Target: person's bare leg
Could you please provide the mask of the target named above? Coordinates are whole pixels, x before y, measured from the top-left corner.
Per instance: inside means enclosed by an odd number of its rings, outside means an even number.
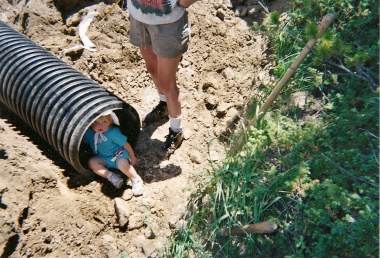
[[[182,128],[181,124],[182,120],[181,103],[180,92],[176,82],[176,75],[182,55],[171,58],[163,58],[155,55],[151,47],[141,50],[148,71],[152,77],[154,83],[159,93],[164,94],[166,99],[167,107],[170,119],[169,135],[166,138],[164,146],[158,150],[158,156],[162,159],[168,159],[182,143],[183,139]],[[149,114],[154,114],[154,109],[153,111]]]
[[[151,76],[155,86],[157,88],[158,92],[163,94],[163,93],[160,89],[159,81],[158,76],[158,65],[156,53],[155,55],[152,48],[152,46],[149,46],[145,48],[140,48],[141,53],[143,58],[145,62],[146,68],[148,72]]]
[[[177,86],[176,79],[176,74],[180,60],[182,55],[179,55],[173,58],[162,58],[155,55],[153,51],[151,46],[147,47],[140,50],[145,61],[147,70],[151,76],[154,83],[159,93],[164,94],[168,105],[169,115],[174,118],[181,116],[181,103],[179,90]]]
[[[99,157],[94,157],[89,160],[89,166],[92,171],[98,175],[102,177],[107,179],[109,175],[109,173],[111,173],[106,167],[106,163]]]
[[[181,55],[171,58],[163,58],[159,57],[157,58],[158,68],[158,81],[161,92],[162,91],[166,98],[168,106],[169,116],[175,118],[181,116],[181,102],[179,89],[176,82],[176,74],[181,57]]]
[[[140,178],[136,171],[132,165],[131,166],[129,162],[127,159],[123,158],[123,159],[118,160],[117,167],[118,165],[119,170],[123,172],[127,177],[131,179],[135,179]]]

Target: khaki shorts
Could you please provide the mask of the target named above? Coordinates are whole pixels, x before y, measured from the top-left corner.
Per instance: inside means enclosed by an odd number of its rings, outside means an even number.
[[[152,46],[154,52],[157,56],[165,58],[170,58],[175,57],[184,53],[187,51],[189,43],[190,31],[190,27],[188,23],[188,17],[186,11],[185,14],[178,20],[172,23],[159,25],[151,25],[140,22],[135,19],[130,15],[130,41],[132,45],[142,48],[146,48],[148,46]]]

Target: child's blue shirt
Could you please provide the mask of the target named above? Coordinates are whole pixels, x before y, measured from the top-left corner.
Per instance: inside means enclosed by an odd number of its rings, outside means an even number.
[[[83,142],[89,144],[94,154],[106,160],[111,160],[119,149],[123,147],[127,140],[127,136],[123,135],[118,127],[110,127],[107,131],[102,134],[97,134],[93,129],[89,128],[84,135]]]

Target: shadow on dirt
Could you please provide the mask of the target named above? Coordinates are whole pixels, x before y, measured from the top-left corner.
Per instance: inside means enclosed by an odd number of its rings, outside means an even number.
[[[178,166],[169,163],[164,165],[161,164],[162,160],[158,157],[157,152],[164,144],[164,142],[160,140],[155,139],[151,139],[152,134],[154,133],[158,126],[163,124],[156,123],[149,126],[140,131],[140,135],[139,142],[136,147],[135,151],[138,162],[135,167],[137,171],[142,177],[145,182],[149,183],[167,180],[174,177],[178,176],[182,173],[182,169]]]

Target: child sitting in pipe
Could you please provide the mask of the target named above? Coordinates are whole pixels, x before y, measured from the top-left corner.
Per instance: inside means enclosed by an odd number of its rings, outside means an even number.
[[[110,111],[103,114],[92,123],[90,127],[86,132],[83,139],[83,142],[89,144],[95,156],[90,159],[88,164],[91,170],[98,175],[109,180],[116,188],[120,188],[123,183],[123,179],[117,174],[110,171],[109,169],[112,168],[118,169],[124,173],[132,181],[132,191],[134,196],[142,195],[143,191],[143,182],[141,178],[137,173],[133,166],[137,160],[131,146],[127,141],[127,137],[121,133],[120,129],[113,124],[119,124],[118,119],[114,112]]]

